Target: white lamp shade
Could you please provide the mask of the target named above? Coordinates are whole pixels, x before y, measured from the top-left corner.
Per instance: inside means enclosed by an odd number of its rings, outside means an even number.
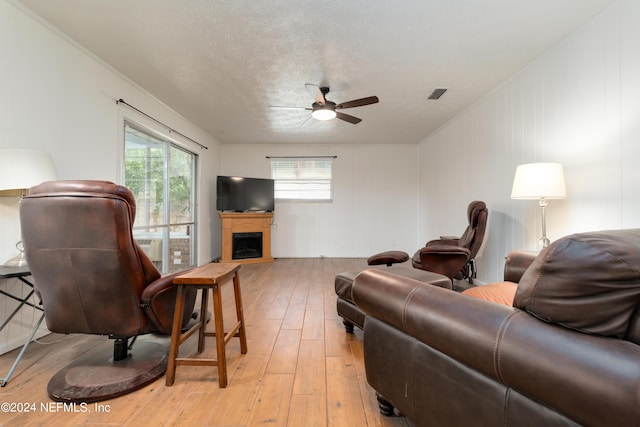
[[[558,163],[532,163],[520,165],[516,169],[511,196],[512,199],[562,199],[567,197],[563,169],[562,165]]]
[[[2,149],[0,152],[0,191],[9,190],[17,190],[28,189],[43,182],[57,179],[57,175],[56,170],[50,155],[46,152],[36,150],[22,149]]]

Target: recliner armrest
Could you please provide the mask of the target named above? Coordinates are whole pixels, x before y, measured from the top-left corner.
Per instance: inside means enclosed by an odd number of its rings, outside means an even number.
[[[432,246],[458,246],[459,240],[459,238],[455,236],[442,236],[440,237],[442,238],[429,241],[425,244],[425,247]]]
[[[420,258],[422,266],[430,271],[441,274],[451,278],[455,276],[465,264],[468,260],[471,252],[466,248],[449,245],[431,245],[420,249]]]
[[[162,277],[149,284],[142,292],[141,297],[141,302],[145,311],[159,332],[167,335],[171,334],[177,290],[177,286],[173,284],[173,279],[177,276],[185,273],[191,269],[170,274]],[[185,326],[191,318],[192,312],[196,299],[197,289],[185,289],[185,309],[183,313],[182,325]]]

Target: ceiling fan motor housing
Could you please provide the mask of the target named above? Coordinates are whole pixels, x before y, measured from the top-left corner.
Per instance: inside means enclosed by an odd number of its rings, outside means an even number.
[[[313,103],[312,106],[313,111],[318,110],[331,110],[335,111],[336,107],[336,103],[326,100],[324,105],[316,102]]]

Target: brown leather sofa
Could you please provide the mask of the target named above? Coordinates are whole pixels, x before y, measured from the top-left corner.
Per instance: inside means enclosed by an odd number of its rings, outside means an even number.
[[[366,270],[355,278],[352,291],[355,303],[366,313],[364,325],[364,355],[367,381],[378,393],[383,411],[390,414],[394,406],[418,426],[639,426],[640,419],[640,229],[573,234],[560,239],[541,252],[525,272],[516,288],[512,306],[486,301],[377,270]]]

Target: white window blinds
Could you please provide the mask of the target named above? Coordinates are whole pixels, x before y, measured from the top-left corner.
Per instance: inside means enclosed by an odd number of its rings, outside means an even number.
[[[276,199],[285,200],[331,201],[332,197],[332,166],[334,157],[270,157],[271,167],[271,174],[274,181],[274,191]]]

